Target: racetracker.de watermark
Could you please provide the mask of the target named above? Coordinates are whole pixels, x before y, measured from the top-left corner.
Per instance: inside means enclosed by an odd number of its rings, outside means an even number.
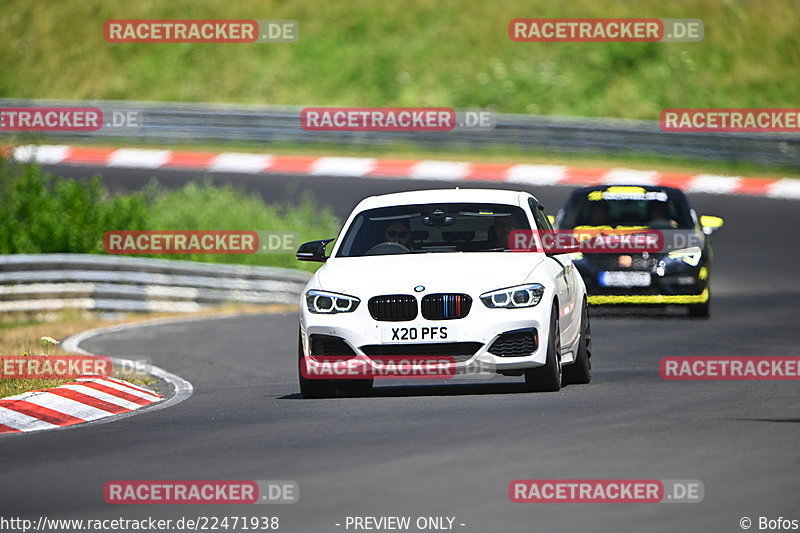
[[[608,253],[613,254],[628,253],[666,253],[696,249],[698,255],[704,245],[703,237],[692,230],[656,230],[645,227],[621,227],[615,228],[599,226],[586,226],[573,229],[555,230],[511,230],[507,238],[507,249],[516,252],[544,252],[554,254],[589,253]]]
[[[104,483],[103,496],[106,503],[113,504],[293,504],[299,500],[299,484],[295,481],[230,480],[115,480]]]
[[[800,380],[800,357],[706,357],[677,356],[661,358],[659,365],[659,372],[662,378],[668,380]]]
[[[300,366],[301,375],[307,379],[330,379],[334,378],[361,379],[382,378],[387,379],[452,378],[465,369],[458,369],[455,358],[450,356],[405,355],[387,356],[372,356],[368,358],[311,355],[303,357]]]
[[[112,363],[110,358],[106,356],[82,355],[0,355],[0,379],[70,379],[90,375],[110,376],[112,372]]]
[[[619,18],[520,18],[509,21],[508,34],[511,40],[518,42],[697,42],[704,39],[704,23],[699,19]]]
[[[659,122],[661,130],[667,132],[775,132],[800,133],[800,108],[780,109],[772,108],[768,109],[708,108],[687,109],[665,109],[660,113]]]
[[[654,253],[662,251],[665,247],[663,231],[643,229],[626,230],[593,228],[595,229],[563,230],[512,230],[508,237],[508,249],[515,251],[542,251],[555,254],[570,253]]]
[[[704,499],[704,484],[699,480],[618,479],[518,479],[509,483],[508,496],[511,501],[517,503],[698,503]]]
[[[5,132],[94,132],[105,130],[133,129],[142,125],[142,117],[140,112],[127,109],[88,107],[8,107],[0,109],[0,131]]]
[[[293,253],[299,243],[295,232],[271,231],[127,231],[123,230],[105,232],[103,240],[104,250],[110,254],[141,254],[145,255],[162,254],[280,254]]]
[[[297,41],[299,37],[299,23],[294,20],[215,19],[112,19],[105,22],[103,30],[105,40],[110,43],[223,43],[227,44],[248,43],[284,43]]]
[[[492,130],[495,126],[496,120],[493,112],[479,109],[457,110],[450,108],[400,108],[378,107],[309,107],[302,110],[300,114],[300,124],[303,129],[309,131],[348,131],[353,132],[394,131],[445,132],[456,130]]]

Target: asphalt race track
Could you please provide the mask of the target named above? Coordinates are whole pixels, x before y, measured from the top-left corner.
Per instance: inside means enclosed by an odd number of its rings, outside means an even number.
[[[739,519],[750,516],[756,531],[758,517],[799,519],[797,496],[800,492],[800,404],[797,381],[663,381],[657,367],[661,357],[682,355],[800,356],[798,250],[799,204],[791,200],[707,195],[690,196],[698,213],[724,216],[727,226],[714,236],[713,302],[710,320],[692,320],[678,316],[594,316],[593,321],[593,379],[590,385],[566,387],[557,393],[521,393],[520,378],[503,378],[479,383],[383,382],[371,393],[326,400],[302,400],[295,377],[297,321],[295,315],[260,315],[139,328],[89,339],[81,347],[95,353],[148,356],[157,365],[192,381],[195,395],[177,406],[106,423],[0,439],[0,515],[90,518],[272,515],[280,517],[281,532],[343,532],[345,516],[454,516],[457,532],[679,531],[683,532],[740,531]],[[254,506],[114,506],[103,502],[102,484],[115,479],[297,480],[301,499],[294,505]],[[554,479],[697,479],[704,483],[705,500],[690,504],[511,504],[507,494],[509,482],[519,478]],[[284,176],[219,175],[214,180],[240,183],[270,201],[293,198],[308,188],[343,216],[364,196],[402,190],[455,185],[435,182]],[[196,177],[192,172],[49,167],[65,177],[99,173],[113,190],[139,188],[153,176],[171,186]],[[553,213],[566,198],[569,187],[529,188]],[[498,187],[492,183],[458,184],[462,186]]]

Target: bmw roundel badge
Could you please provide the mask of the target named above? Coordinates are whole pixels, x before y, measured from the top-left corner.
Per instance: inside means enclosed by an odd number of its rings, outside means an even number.
[[[415,292],[421,292],[425,290],[425,287],[421,285],[417,285],[414,289]]]

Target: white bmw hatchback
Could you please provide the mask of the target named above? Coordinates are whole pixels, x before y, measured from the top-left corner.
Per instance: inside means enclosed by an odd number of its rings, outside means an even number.
[[[476,189],[449,189],[406,192],[365,198],[351,213],[328,256],[325,248],[333,239],[304,243],[297,251],[298,260],[325,262],[306,285],[301,298],[298,362],[299,384],[305,398],[331,397],[339,390],[368,390],[373,384],[374,375],[360,379],[310,376],[307,371],[309,362],[327,356],[373,365],[381,356],[444,356],[456,373],[489,372],[524,377],[530,391],[558,391],[564,383],[589,383],[591,370],[591,336],[584,283],[568,254],[509,250],[509,233],[514,230],[552,230],[542,205],[529,193],[504,190]]]

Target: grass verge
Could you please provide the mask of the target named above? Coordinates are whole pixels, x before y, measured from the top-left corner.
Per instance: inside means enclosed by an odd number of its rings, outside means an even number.
[[[796,107],[797,66],[800,62],[800,34],[797,30],[798,5],[796,0],[728,1],[597,0],[592,2],[554,2],[547,0],[411,0],[403,2],[376,2],[372,0],[286,2],[277,0],[238,0],[226,2],[207,0],[140,1],[123,3],[94,0],[40,2],[5,0],[0,25],[0,96],[33,98],[101,99],[339,106],[442,106],[460,108],[487,108],[511,113],[656,119],[663,108],[704,107]],[[103,23],[109,19],[296,19],[300,25],[299,41],[285,44],[110,44],[103,39]],[[698,18],[704,21],[704,40],[685,43],[516,43],[506,33],[510,19],[523,18]]]

